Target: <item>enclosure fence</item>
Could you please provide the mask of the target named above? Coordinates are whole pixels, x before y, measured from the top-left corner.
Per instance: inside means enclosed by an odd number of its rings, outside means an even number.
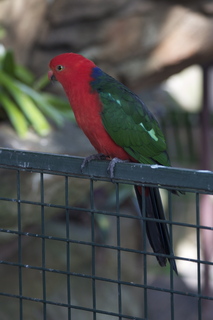
[[[107,171],[108,161],[92,161],[82,171],[81,166],[83,158],[72,157],[67,155],[56,155],[5,149],[0,149],[0,247],[0,318],[25,320],[38,319],[46,320],[63,319],[91,319],[95,320],[110,319],[190,319],[205,320],[211,318],[213,308],[212,283],[213,268],[212,255],[212,210],[213,172],[199,171],[129,163],[118,163],[115,168],[114,178],[110,179]],[[146,221],[151,218],[140,217],[132,190],[135,184],[142,186],[144,194],[147,186],[160,187],[173,249],[179,274],[175,274],[169,265],[164,268],[160,267],[146,237]],[[171,190],[182,191],[179,195],[173,194]]]

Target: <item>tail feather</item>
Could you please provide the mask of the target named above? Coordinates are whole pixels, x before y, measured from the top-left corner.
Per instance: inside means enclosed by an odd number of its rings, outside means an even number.
[[[149,241],[152,248],[155,253],[159,253],[168,255],[173,256],[173,251],[171,246],[170,237],[166,223],[158,222],[154,221],[150,221],[146,220],[146,230]],[[162,220],[165,220],[165,216],[159,191],[159,189],[155,188],[146,188],[145,197],[145,207],[146,217],[151,218]],[[143,213],[142,206],[142,191],[141,187],[135,186],[135,190],[140,209],[141,213]],[[166,266],[167,258],[162,256],[156,256],[160,266]],[[169,257],[168,259],[173,269],[177,273],[177,269],[175,259]]]

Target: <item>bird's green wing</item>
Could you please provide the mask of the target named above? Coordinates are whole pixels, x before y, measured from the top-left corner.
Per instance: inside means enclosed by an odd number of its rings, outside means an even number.
[[[135,159],[140,162],[150,164],[157,163],[162,165],[169,166],[170,164],[166,149],[166,144],[164,136],[157,121],[142,101],[126,87],[116,80],[102,72],[102,77],[99,77],[98,81],[93,81],[92,86],[98,93],[103,107],[101,115],[104,127],[113,140]]]

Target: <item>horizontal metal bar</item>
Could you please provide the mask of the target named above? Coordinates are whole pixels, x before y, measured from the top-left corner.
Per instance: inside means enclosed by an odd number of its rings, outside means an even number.
[[[213,193],[213,172],[205,170],[195,170],[170,167],[165,167],[157,165],[148,165],[136,163],[117,163],[115,169],[113,180],[120,182],[129,182],[147,184],[167,188],[176,188],[184,190],[194,190],[198,192],[204,192]],[[81,171],[81,165],[84,158],[65,155],[53,154],[7,149],[0,149],[0,165],[12,168],[43,171],[50,173],[53,172],[57,172],[63,174],[72,174],[80,176],[83,178],[95,178],[107,180],[111,180],[108,173],[107,174],[108,161],[92,161]]]
[[[20,299],[28,301],[40,303],[44,303],[47,305],[58,306],[62,307],[75,309],[78,310],[85,311],[93,313],[94,312],[98,314],[101,314],[113,317],[121,318],[129,320],[147,320],[145,319],[127,315],[120,313],[111,312],[99,309],[92,308],[81,306],[65,303],[54,301],[38,298],[30,297],[22,295],[12,294],[8,293],[0,292],[0,296],[4,296],[4,297]]]
[[[98,248],[103,248],[112,250],[139,254],[145,254],[149,256],[160,256],[164,257],[171,258],[171,256],[170,255],[151,252],[150,252],[146,250],[141,250],[129,248],[118,246],[109,245],[105,243],[103,244],[95,242],[91,242],[64,238],[53,236],[44,235],[40,234],[36,234],[31,232],[23,232],[12,230],[11,230],[0,228],[0,232],[9,234],[20,235],[35,238],[46,239],[55,241],[59,241],[74,244],[89,246],[94,246]],[[172,257],[173,258],[177,260],[190,262],[195,263],[199,263],[205,265],[213,266],[213,262],[199,259],[182,257],[174,255]],[[51,268],[40,267],[36,266],[31,266],[31,268],[42,271],[49,271],[58,273],[69,274],[67,271],[55,270]],[[0,260],[0,264],[8,264],[8,265],[25,267],[27,268],[25,264],[23,264],[11,262]]]
[[[29,265],[14,263],[6,261],[3,261],[2,264],[9,266],[18,267],[40,271],[43,270],[47,272],[67,275],[68,273],[70,276],[89,279],[94,279],[99,281],[108,282],[116,284],[121,284],[127,286],[141,288],[141,289],[145,288],[156,291],[171,293],[189,297],[200,298],[208,300],[213,300],[213,297],[202,294],[194,293],[196,292],[182,291],[169,288],[164,288],[156,286],[145,284],[120,280],[114,279],[98,276],[94,276],[90,274],[63,271],[58,269],[47,268],[43,268],[31,265]],[[24,297],[22,296],[23,299],[31,299],[38,302],[42,302],[44,301],[37,298]],[[52,301],[46,301],[47,303],[56,304],[58,304]],[[7,295],[7,293],[4,293],[0,292],[0,296],[3,295]],[[12,297],[14,297],[14,295],[12,294],[8,294]],[[20,298],[19,294],[16,298]],[[65,307],[68,305],[64,305]]]

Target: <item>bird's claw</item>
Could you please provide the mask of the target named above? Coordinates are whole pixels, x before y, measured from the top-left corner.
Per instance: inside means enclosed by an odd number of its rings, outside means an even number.
[[[99,154],[94,154],[84,158],[84,159],[81,166],[81,171],[83,171],[83,170],[88,163],[94,160],[104,160],[109,159],[109,157],[101,153]],[[114,157],[116,158],[111,159],[107,168],[107,172],[110,176],[111,180],[112,179],[114,178],[114,174],[115,166],[117,163],[128,162],[128,160],[122,160],[118,158]]]
[[[88,163],[94,160],[106,160],[107,156],[103,155],[105,154],[99,153],[101,154],[94,154],[84,158],[84,159],[81,166],[81,171],[83,171],[83,170]]]
[[[116,165],[118,163],[128,162],[128,160],[122,160],[118,158],[114,157],[116,158],[113,158],[110,162],[108,166],[107,171],[109,174],[111,179],[115,178],[114,177],[115,164]]]

